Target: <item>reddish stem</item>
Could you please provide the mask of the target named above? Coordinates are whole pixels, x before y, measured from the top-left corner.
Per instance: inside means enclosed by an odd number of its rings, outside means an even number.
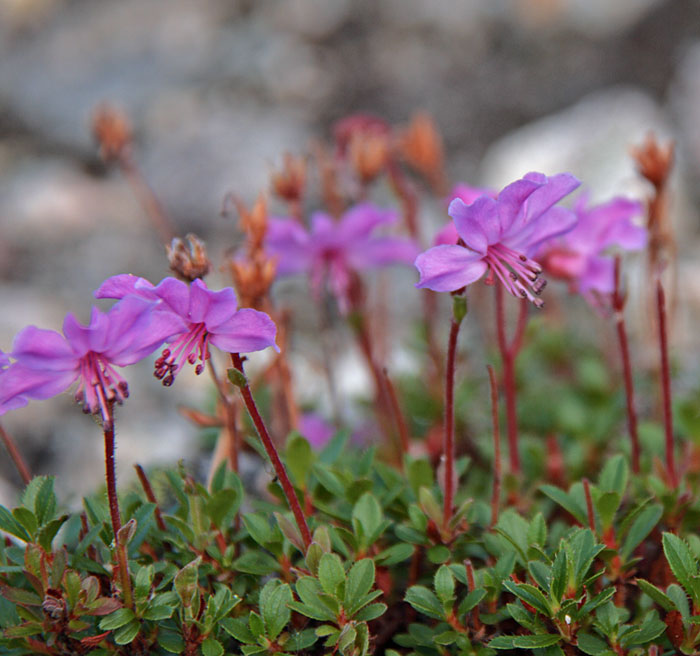
[[[637,424],[637,417],[634,399],[634,390],[632,372],[624,314],[625,296],[621,293],[620,274],[620,259],[618,255],[615,260],[615,272],[614,276],[615,284],[612,301],[618,338],[622,359],[625,390],[628,428],[631,444],[632,468],[634,473],[640,473],[640,449]]]
[[[133,602],[132,597],[126,550],[126,545],[122,544],[120,538],[121,521],[117,495],[116,482],[114,424],[112,403],[108,410],[108,414],[103,425],[105,448],[105,468],[108,502],[114,537],[115,550],[117,561],[118,572],[122,587],[122,592],[126,606],[131,607]]]
[[[590,487],[590,483],[587,478],[583,478],[582,482],[583,484],[586,503],[588,521],[590,530],[596,535],[596,529],[595,518]]]
[[[14,440],[5,430],[1,425],[0,427],[0,437],[12,460],[22,480],[25,485],[29,484],[32,478],[30,471],[23,458]]]
[[[662,389],[666,455],[667,472],[670,485],[674,489],[678,487],[678,478],[675,461],[672,416],[672,406],[671,391],[670,368],[668,356],[668,340],[666,320],[665,294],[659,277],[656,282],[659,345],[661,360],[661,377]]]
[[[501,460],[500,432],[498,410],[498,388],[494,370],[492,366],[487,366],[489,376],[491,397],[494,452],[494,476],[491,506],[491,527],[493,528],[498,521],[502,477]]]
[[[247,409],[277,476],[301,534],[302,539],[306,548],[310,546],[312,540],[310,531],[297,496],[292,485],[272,439],[269,434],[253,398],[249,385],[246,382],[240,386],[241,394]],[[242,358],[239,353],[232,353],[231,357],[234,368],[244,376],[245,376]]]
[[[448,344],[445,385],[445,411],[444,419],[445,431],[443,449],[443,454],[445,469],[444,510],[443,527],[447,529],[453,513],[455,447],[454,440],[454,376],[455,370],[457,338],[461,322],[452,317]]]
[[[507,343],[505,323],[504,296],[505,292],[502,285],[496,284],[495,289],[497,334],[498,344],[503,366],[503,380],[506,408],[506,422],[509,450],[510,469],[513,474],[520,474],[520,461],[518,447],[515,365],[516,358],[522,346],[522,341],[527,319],[527,301],[521,299],[515,333],[510,344]]]
[[[167,529],[150,482],[145,472],[140,464],[135,464],[134,467],[148,501],[155,504],[155,510],[154,512],[157,524],[160,530],[166,531]]]
[[[399,462],[402,469],[404,460],[403,455],[408,453],[410,445],[407,425],[399,405],[395,388],[389,376],[386,367],[382,370],[384,382],[393,416],[396,423],[399,437],[399,443],[400,449],[399,458]]]

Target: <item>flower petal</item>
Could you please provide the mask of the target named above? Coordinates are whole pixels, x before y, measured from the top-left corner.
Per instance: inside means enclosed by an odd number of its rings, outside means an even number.
[[[448,214],[453,218],[457,232],[468,248],[482,255],[486,254],[489,243],[489,235],[498,234],[498,225],[493,226],[495,204],[493,200],[486,197],[478,198],[473,204],[468,205],[460,199],[453,200],[448,209]]]
[[[420,280],[415,287],[422,288],[428,288],[437,291],[455,291],[479,279],[487,269],[487,265],[479,254],[470,251],[460,246],[443,245],[434,247],[422,253],[416,258],[415,265],[420,273]]]
[[[410,240],[399,238],[386,237],[368,240],[359,247],[352,248],[348,254],[348,261],[353,269],[360,270],[390,264],[395,262],[412,263],[418,254],[419,250],[416,244]]]
[[[354,240],[366,240],[375,228],[381,225],[385,225],[395,223],[398,217],[397,213],[392,210],[383,209],[370,203],[362,203],[354,206],[343,215],[338,225],[338,232],[346,242]]]
[[[28,326],[18,333],[13,342],[13,350],[11,354],[13,358],[27,367],[35,369],[43,369],[51,371],[65,371],[75,369],[78,359],[65,338],[56,331],[40,329],[34,326]]]
[[[26,405],[28,399],[48,399],[60,393],[66,389],[78,378],[79,372],[77,368],[69,370],[60,370],[40,369],[25,366],[19,362],[14,364],[8,369],[4,371],[0,377],[0,406],[6,410],[12,409]]]
[[[183,281],[170,277],[165,277],[158,285],[153,288],[156,297],[161,299],[170,309],[184,319],[188,318],[190,307],[190,287]]]
[[[190,311],[191,319],[194,323],[204,322],[208,330],[211,330],[228,320],[238,311],[237,299],[234,290],[230,287],[216,291],[207,289],[203,282],[196,280],[192,284]]]
[[[586,271],[582,274],[578,280],[578,291],[584,295],[592,290],[594,290],[602,294],[611,294],[614,290],[614,262],[613,258],[607,257],[589,257],[587,263],[588,265]]]
[[[294,274],[307,270],[310,265],[311,246],[309,236],[302,226],[292,219],[269,218],[265,240],[265,249],[270,256],[277,258],[277,274],[283,276]]]
[[[237,311],[229,320],[218,326],[211,333],[210,342],[222,350],[229,353],[246,353],[261,350],[272,345],[278,352],[279,350],[275,343],[276,327],[271,318],[265,313],[248,308],[244,308]]]
[[[530,256],[534,254],[543,242],[568,232],[577,224],[577,217],[573,212],[563,207],[555,206],[531,222],[527,224],[518,232],[509,237],[504,236],[502,241],[506,246]]]
[[[129,274],[120,274],[111,277],[104,281],[94,293],[95,298],[110,298],[119,299],[129,294],[137,295],[148,298],[155,299],[156,295],[152,292],[153,286],[148,280]]]

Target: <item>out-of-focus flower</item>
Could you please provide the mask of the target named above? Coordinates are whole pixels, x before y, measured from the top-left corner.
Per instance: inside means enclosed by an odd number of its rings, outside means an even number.
[[[132,296],[115,305],[107,314],[93,307],[90,323],[84,327],[71,313],[66,316],[63,326],[63,335],[55,331],[29,326],[16,335],[10,357],[15,361],[0,374],[0,415],[8,410],[26,405],[29,399],[47,399],[65,390],[77,380],[79,384],[75,396],[86,413],[100,414],[105,428],[110,428],[112,421],[111,407],[114,402],[121,403],[128,395],[127,383],[113,366],[123,367],[135,363],[150,354],[182,327],[181,323],[159,309],[154,302]]]
[[[577,225],[569,232],[544,244],[536,256],[548,274],[569,282],[572,290],[582,294],[586,299],[595,304],[595,294],[611,294],[614,289],[614,258],[602,255],[609,247],[616,246],[625,250],[642,250],[647,243],[647,231],[633,221],[642,213],[642,206],[639,202],[619,197],[597,206],[587,207],[587,196],[581,196],[573,209],[578,217]]]
[[[215,291],[209,290],[202,280],[197,279],[190,285],[173,278],[166,278],[155,286],[146,279],[127,274],[121,274],[106,280],[95,293],[96,298],[127,298],[133,295],[151,301],[160,301],[159,306],[164,313],[172,317],[173,323],[181,326],[180,330],[171,332],[170,346],[164,350],[155,363],[155,374],[167,387],[173,383],[176,375],[186,362],[193,365],[198,362],[195,371],[199,375],[204,369],[204,364],[210,356],[209,343],[228,353],[245,353],[261,350],[269,346],[275,347],[276,326],[267,314],[248,308],[238,309],[235,293],[231,288]]]
[[[301,435],[303,435],[314,449],[320,449],[325,446],[337,431],[333,426],[328,423],[316,413],[304,413],[300,419],[298,430]]]
[[[371,204],[361,204],[353,207],[337,221],[325,213],[318,212],[312,216],[310,233],[294,220],[270,218],[266,240],[266,251],[277,258],[277,273],[282,276],[303,272],[310,273],[313,292],[318,296],[325,278],[344,313],[350,308],[348,294],[353,273],[398,262],[410,263],[415,257],[418,249],[413,241],[404,238],[390,237],[374,237],[372,233],[378,227],[394,223],[398,217],[395,212],[381,209]]]
[[[543,302],[537,298],[545,283],[539,276],[542,267],[530,257],[547,240],[567,232],[577,223],[574,213],[555,204],[580,185],[576,178],[566,173],[548,177],[538,173],[529,173],[522,179],[508,185],[494,199],[483,195],[469,205],[459,198],[451,202],[448,211],[454,222],[460,241],[458,245],[438,245],[419,255],[415,262],[420,274],[419,288],[426,287],[435,291],[456,291],[476,281],[489,271],[487,282],[492,284],[497,277],[512,295],[528,299],[539,308]]]
[[[357,113],[348,116],[336,122],[333,128],[333,134],[336,146],[337,155],[343,157],[346,155],[351,142],[356,135],[373,135],[377,136],[388,137],[391,131],[390,125],[382,119],[373,115],[364,113]]]
[[[406,162],[426,178],[435,189],[439,189],[443,185],[444,177],[444,149],[441,135],[438,131],[432,118],[429,114],[422,112],[415,115],[408,126],[401,133],[398,138],[398,148],[401,155]]]

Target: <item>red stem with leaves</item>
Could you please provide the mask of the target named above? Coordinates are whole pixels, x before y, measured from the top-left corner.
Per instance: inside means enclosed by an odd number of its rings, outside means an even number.
[[[292,485],[272,439],[259,412],[246,379],[242,359],[239,353],[232,353],[231,357],[234,368],[241,374],[242,378],[238,384],[243,399],[249,414],[254,424],[265,450],[269,457],[301,534],[302,539],[306,549],[310,546],[312,540],[310,531],[297,496]]]
[[[491,504],[491,525],[492,529],[498,522],[502,478],[501,457],[500,431],[498,411],[498,388],[495,373],[492,365],[487,366],[489,377],[491,401],[494,453],[494,473],[493,488]]]

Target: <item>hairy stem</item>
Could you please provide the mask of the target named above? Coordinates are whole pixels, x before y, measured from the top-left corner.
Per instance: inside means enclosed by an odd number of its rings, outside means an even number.
[[[164,521],[153,490],[149,480],[144,470],[140,464],[135,464],[134,467],[145,494],[149,502],[155,504],[155,510],[154,512],[157,524],[160,530],[164,531],[168,530]]]
[[[133,603],[126,551],[126,545],[121,544],[120,536],[121,524],[120,512],[118,503],[116,483],[115,452],[115,437],[113,411],[112,403],[109,408],[107,420],[104,424],[105,468],[107,492],[110,515],[114,536],[116,557],[117,561],[119,578],[121,583],[124,602],[127,607],[131,607]]]
[[[627,334],[624,315],[625,297],[621,292],[620,277],[620,259],[618,255],[615,260],[615,285],[612,300],[619,345],[622,359],[624,383],[625,387],[628,430],[631,443],[632,468],[634,473],[640,473],[640,449],[637,422],[637,417],[634,399],[634,389]]]
[[[247,381],[240,385],[241,394],[249,414],[253,422],[264,447],[273,466],[301,534],[302,539],[306,548],[310,546],[312,540],[310,531],[297,496],[287,474],[286,470],[280,458],[274,443],[267,429],[255,403]],[[234,368],[245,377],[243,361],[239,353],[232,353],[231,357]]]
[[[661,369],[661,379],[663,403],[666,460],[668,479],[672,488],[677,488],[679,483],[675,461],[672,414],[670,368],[668,356],[668,340],[666,320],[666,308],[665,295],[660,278],[657,278],[656,285],[658,329]]]
[[[489,376],[491,399],[493,433],[494,461],[493,469],[494,473],[493,488],[491,504],[491,525],[492,529],[498,522],[501,488],[502,473],[501,466],[501,456],[500,433],[498,410],[498,388],[495,373],[492,366],[487,366]]]
[[[410,448],[408,428],[404,417],[399,406],[398,399],[395,388],[391,380],[385,367],[383,371],[384,382],[390,404],[391,410],[396,424],[399,437],[399,446],[400,450],[399,457],[399,463],[402,471],[404,467],[404,455],[408,453]]]
[[[444,503],[443,526],[447,528],[452,517],[454,489],[455,485],[454,476],[455,445],[454,438],[454,381],[457,339],[461,321],[452,316],[448,345],[447,355],[445,385],[444,428],[443,459],[445,470]]]
[[[590,530],[596,535],[596,528],[594,511],[591,493],[590,488],[590,483],[587,478],[583,478],[582,483],[583,483],[585,499],[586,502],[587,516]]]

